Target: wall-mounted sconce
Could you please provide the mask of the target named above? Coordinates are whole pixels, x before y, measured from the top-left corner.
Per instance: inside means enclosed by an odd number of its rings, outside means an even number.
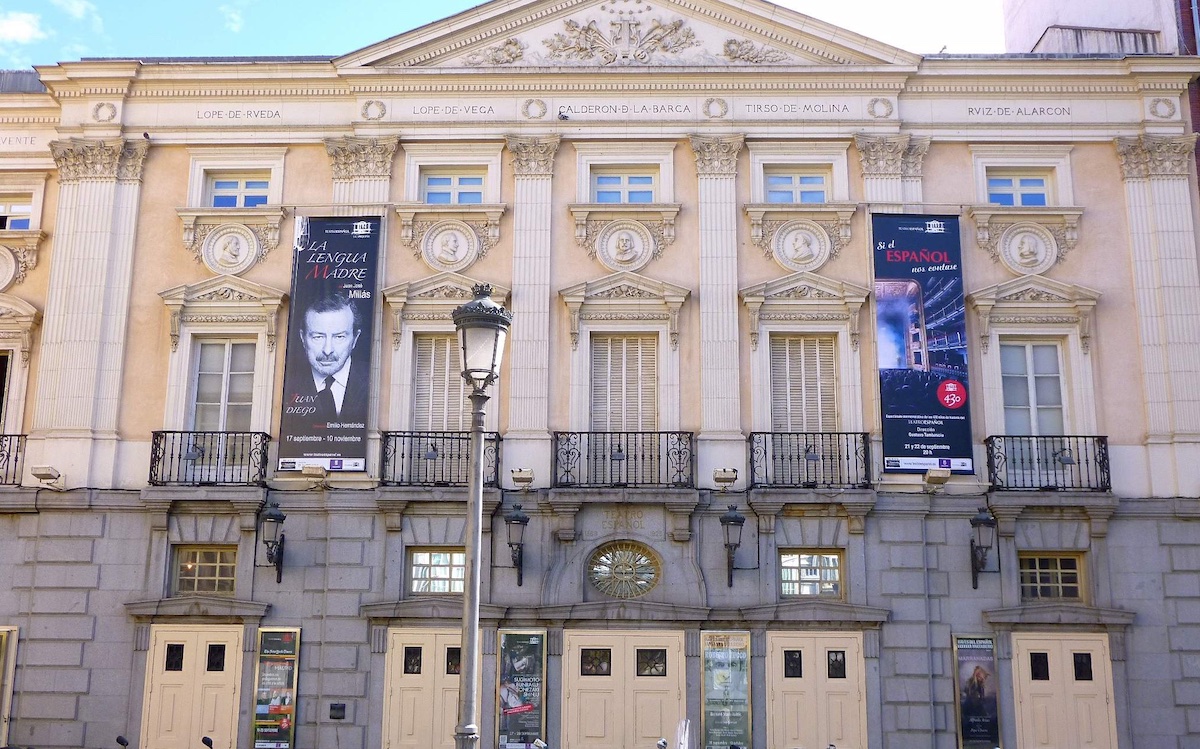
[[[986,506],[980,507],[977,514],[969,521],[974,533],[970,543],[972,578],[973,590],[978,588],[978,573],[985,571],[988,553],[994,543],[996,526],[996,521]]]
[[[1065,448],[1057,450],[1052,453],[1053,458],[1060,464],[1064,466],[1071,466],[1076,465],[1076,461],[1070,448]]]
[[[517,571],[517,580],[518,586],[523,585],[523,562],[524,532],[530,521],[530,517],[522,511],[522,504],[514,504],[512,511],[504,516],[507,532],[507,538],[513,565]]]
[[[621,445],[618,444],[611,454],[610,459],[613,461],[618,462],[626,460],[626,454]]]
[[[439,456],[438,450],[435,444],[430,443],[428,450],[424,453],[424,459],[428,461],[436,461]]]
[[[282,526],[287,516],[279,509],[279,504],[273,502],[266,506],[259,514],[259,535],[266,549],[266,557],[268,564],[255,566],[260,567],[275,567],[277,575],[277,583],[281,583],[285,540],[285,535],[282,531]]]
[[[713,483],[723,492],[728,491],[737,480],[739,471],[735,468],[718,468],[713,470]]]
[[[944,468],[930,468],[925,471],[923,478],[924,490],[931,494],[938,491],[949,479],[951,475],[950,469]]]
[[[30,468],[31,474],[42,483],[44,487],[57,491],[62,491],[66,488],[60,472],[52,466],[46,465],[36,465]]]
[[[185,461],[197,461],[203,459],[205,454],[205,450],[202,446],[192,443],[188,447],[181,456],[181,459]]]
[[[741,543],[742,531],[746,518],[737,512],[736,505],[729,505],[727,511],[719,517],[722,527],[727,557],[727,584],[731,589],[733,582],[733,573],[735,554]]]
[[[517,488],[523,492],[527,492],[534,479],[534,471],[530,468],[516,468],[511,470],[511,474],[513,483]]]
[[[805,461],[812,463],[819,462],[822,458],[814,445],[809,444],[805,446],[804,455]]]

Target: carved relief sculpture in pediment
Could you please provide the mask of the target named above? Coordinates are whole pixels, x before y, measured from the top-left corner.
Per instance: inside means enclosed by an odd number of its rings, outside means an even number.
[[[786,277],[744,288],[739,291],[750,317],[751,350],[757,350],[762,322],[780,322],[800,324],[807,322],[838,323],[844,324],[854,351],[859,347],[859,319],[861,310],[869,293],[869,289],[846,282],[838,281],[810,272],[798,272]]]
[[[400,349],[404,323],[408,321],[433,321],[444,322],[451,329],[453,325],[451,314],[454,309],[474,298],[473,287],[482,282],[454,272],[443,272],[417,281],[401,283],[381,290],[393,320],[392,332],[394,349]],[[505,287],[492,284],[492,299],[502,306],[506,304],[511,290]]]
[[[678,348],[678,313],[690,292],[685,288],[629,272],[619,272],[597,280],[578,284],[561,290],[560,294],[569,311],[572,348],[577,350],[580,336],[580,322],[590,320],[617,321],[666,321],[672,350]]]
[[[982,351],[986,353],[994,336],[994,328],[1001,324],[1007,329],[1027,330],[1040,333],[1049,328],[1059,328],[1071,330],[1077,335],[1083,352],[1088,353],[1094,310],[1100,296],[1099,292],[1083,286],[1065,283],[1041,276],[1025,276],[969,293],[967,299],[977,316]]]
[[[172,351],[177,351],[183,325],[213,326],[226,332],[245,330],[255,330],[265,333],[269,350],[275,347],[278,311],[288,294],[280,290],[230,275],[223,275],[194,284],[177,286],[159,293],[170,315],[170,331]]]

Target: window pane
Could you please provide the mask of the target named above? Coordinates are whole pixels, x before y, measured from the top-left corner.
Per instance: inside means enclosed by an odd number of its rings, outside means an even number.
[[[264,195],[247,195],[244,200],[244,207],[255,207],[267,204],[267,197]]]
[[[14,230],[26,230],[30,228],[30,218],[27,217],[23,218],[11,218],[8,223],[8,228]]]
[[[1045,189],[1045,178],[1038,178],[1022,177],[1019,181],[1020,186],[1023,188],[1038,188]]]
[[[214,190],[236,190],[240,187],[238,181],[234,180],[218,180],[214,182]]]
[[[635,176],[630,176],[628,181],[629,185],[653,185],[653,177],[648,175],[642,176],[633,175]]]
[[[790,191],[768,191],[767,197],[768,203],[792,203],[793,193]]]
[[[1027,380],[1021,377],[1005,376],[1002,380],[1004,402],[1005,406],[1012,407],[1029,407],[1029,394]]]
[[[1060,380],[1057,376],[1046,376],[1042,377],[1035,377],[1034,381],[1036,397],[1039,407],[1052,406],[1058,406],[1062,404]]]
[[[426,203],[431,204],[450,204],[451,200],[450,192],[431,192],[426,194]]]
[[[213,197],[213,207],[231,208],[233,207],[237,207],[237,195],[217,195]]]
[[[1061,408],[1038,408],[1038,435],[1060,435],[1064,433],[1064,428],[1063,413]]]
[[[801,191],[800,196],[801,198],[800,203],[825,203],[825,195],[823,191]]]
[[[482,192],[460,192],[458,195],[460,204],[482,204]]]
[[[802,175],[798,177],[800,185],[824,185],[824,177],[819,175]]]
[[[474,177],[464,176],[459,178],[459,184],[462,186],[482,186],[483,182],[483,177]]]
[[[255,344],[251,343],[234,343],[231,347],[231,370],[241,372],[253,372],[255,364]]]
[[[1058,349],[1057,345],[1032,345],[1032,350],[1033,370],[1035,374],[1052,374],[1057,375],[1059,372]]]
[[[598,191],[596,195],[596,203],[621,203],[621,193],[613,191]]]
[[[629,203],[648,203],[653,202],[653,191],[629,191]]]
[[[1026,206],[1047,206],[1047,200],[1045,194],[1030,194],[1026,193],[1021,195],[1021,205]]]
[[[622,178],[620,176],[612,175],[598,175],[596,178],[596,184],[603,186],[620,186]]]
[[[996,193],[989,193],[989,202],[993,204],[1005,206],[1014,206],[1014,197],[1012,194]]]
[[[766,180],[766,184],[770,187],[779,187],[783,186],[791,188],[795,182],[793,176],[789,175],[767,175]]]
[[[451,186],[452,182],[452,177],[431,177],[426,178],[426,184],[429,186],[435,186],[439,187],[446,186]]]

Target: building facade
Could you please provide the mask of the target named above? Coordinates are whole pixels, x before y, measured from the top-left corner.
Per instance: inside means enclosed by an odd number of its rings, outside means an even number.
[[[206,735],[219,747],[451,747],[458,685],[469,416],[450,313],[484,283],[514,314],[505,363],[486,412],[481,746],[644,749],[689,721],[692,745],[710,747],[1195,747],[1200,730],[1200,316],[1196,172],[1187,91],[1200,66],[1191,56],[917,56],[758,0],[497,0],[338,58],[87,60],[5,75],[0,100],[0,356],[3,363],[3,485],[0,492],[0,744],[43,747],[193,747]],[[312,306],[317,281],[345,292],[333,306]]]

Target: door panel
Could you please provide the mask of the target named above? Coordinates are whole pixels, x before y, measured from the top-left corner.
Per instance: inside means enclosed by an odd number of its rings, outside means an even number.
[[[684,701],[685,683],[682,633],[605,632],[567,632],[564,637],[564,749],[645,749],[653,746],[658,739],[674,737],[679,722],[685,715]]]
[[[143,703],[143,731],[140,746],[146,749],[190,749],[198,744],[203,736],[211,737],[215,749],[234,749],[239,722],[239,697],[241,677],[243,627],[239,626],[187,626],[151,625],[151,645],[147,658],[146,694]],[[209,657],[210,648],[223,649],[223,657],[215,659]]]
[[[459,647],[461,633],[456,630],[433,630],[389,629],[385,677],[386,689],[383,719],[383,745],[385,749],[453,749],[457,714],[459,675],[450,665],[448,651]]]
[[[1013,666],[1019,746],[1034,749],[1113,749],[1117,746],[1115,716],[1112,705],[1112,677],[1107,638],[1104,634],[1013,633]]]
[[[809,749],[834,744],[840,749],[865,749],[866,725],[865,696],[865,666],[862,656],[862,635],[855,633],[767,633],[768,729],[767,745],[769,749]]]

